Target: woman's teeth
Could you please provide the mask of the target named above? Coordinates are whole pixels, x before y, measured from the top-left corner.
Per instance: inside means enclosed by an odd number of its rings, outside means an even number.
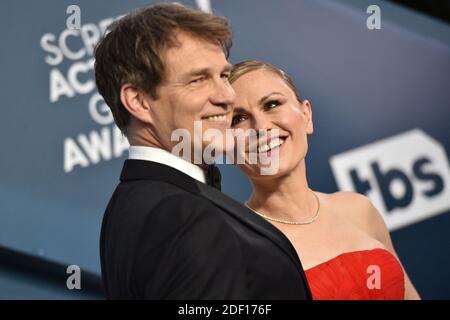
[[[260,145],[258,149],[258,152],[267,152],[272,149],[281,145],[284,143],[284,140],[283,140],[279,138],[275,138],[277,139],[273,139],[270,143],[266,144]]]
[[[214,116],[209,116],[204,118],[205,120],[212,121],[225,121],[227,120],[227,116],[225,115],[212,115]]]

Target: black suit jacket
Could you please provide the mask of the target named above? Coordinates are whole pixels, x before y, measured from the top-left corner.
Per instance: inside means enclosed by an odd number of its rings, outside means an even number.
[[[137,160],[126,160],[120,177],[121,181],[114,192],[105,212],[102,225],[100,245],[102,276],[107,298],[114,299],[311,299],[311,295],[302,266],[294,248],[281,231],[247,208],[215,189],[194,179],[171,167],[149,161]]]

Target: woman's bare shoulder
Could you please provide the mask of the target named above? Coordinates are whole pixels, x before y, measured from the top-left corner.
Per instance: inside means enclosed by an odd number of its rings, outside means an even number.
[[[367,196],[354,192],[341,191],[329,194],[320,194],[328,209],[341,218],[352,223],[367,233],[376,238],[379,238],[380,232],[379,228],[384,229],[385,227],[384,221],[381,215],[371,202]]]
[[[334,207],[335,210],[341,212],[347,212],[347,214],[351,214],[361,210],[362,211],[366,212],[372,205],[368,197],[364,195],[354,192],[342,191],[331,193],[328,194],[324,193],[317,193],[325,200],[327,205]]]

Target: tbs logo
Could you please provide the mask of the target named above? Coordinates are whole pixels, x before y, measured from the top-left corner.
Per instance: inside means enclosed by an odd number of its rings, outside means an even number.
[[[420,129],[415,129],[410,131],[333,156],[330,160],[331,167],[337,183],[340,190],[353,191],[364,194],[370,198],[373,203],[384,216],[387,226],[392,230],[405,226],[450,210],[450,169],[446,152],[442,145]]]

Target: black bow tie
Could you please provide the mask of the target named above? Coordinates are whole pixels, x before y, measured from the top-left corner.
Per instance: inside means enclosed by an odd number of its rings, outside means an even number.
[[[214,164],[208,166],[206,174],[206,180],[207,184],[219,190],[220,192],[221,188],[221,174],[219,168],[215,165]]]

